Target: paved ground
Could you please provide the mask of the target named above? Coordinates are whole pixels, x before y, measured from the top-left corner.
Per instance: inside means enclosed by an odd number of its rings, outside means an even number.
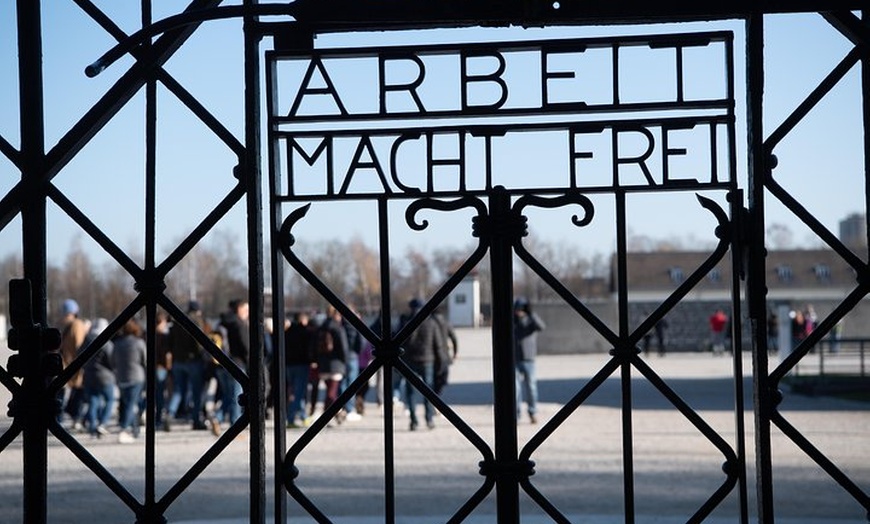
[[[624,523],[623,512],[621,389],[617,375],[608,380],[548,439],[531,455],[537,466],[531,483],[573,522]],[[633,372],[633,441],[637,522],[664,524],[683,522],[723,483],[723,455],[638,374]],[[372,524],[383,521],[383,416],[372,402],[363,420],[324,430],[298,457],[299,486],[335,523]],[[477,469],[481,454],[442,415],[434,430],[408,432],[406,415],[396,414],[395,459],[397,523],[404,524],[443,523],[483,483]],[[866,523],[866,512],[779,432],[775,431],[773,445],[777,522],[789,524],[825,524]],[[788,396],[783,405],[787,418],[867,492],[870,487],[870,405],[832,399]],[[647,362],[730,446],[735,447],[734,385],[731,359],[703,354],[652,356]],[[248,439],[238,438],[174,504],[167,515],[171,522],[211,522],[229,524],[246,522],[248,503]],[[49,523],[133,522],[132,513],[58,442],[53,439],[50,452]],[[452,380],[444,399],[489,446],[493,445],[491,374],[488,333],[484,330],[460,330],[461,358],[452,369]],[[524,417],[518,427],[521,447],[605,364],[607,355],[539,357],[538,363],[542,421],[534,426]],[[179,426],[171,433],[157,433],[157,494],[161,496],[216,439],[208,432],[192,432]],[[76,436],[136,498],[143,499],[144,445],[120,445],[113,436],[101,439]],[[19,439],[0,455],[0,522],[21,522],[21,444]],[[738,496],[733,492],[707,522],[718,524],[738,522]],[[746,414],[750,513],[754,505],[752,416]],[[494,496],[490,495],[467,521],[476,524],[495,523]],[[524,524],[551,522],[529,497],[521,499]],[[266,497],[270,508],[274,497],[274,450],[271,442],[267,445],[269,487]],[[288,498],[289,522],[311,523],[295,501]],[[287,430],[288,443],[297,440],[303,430]]]

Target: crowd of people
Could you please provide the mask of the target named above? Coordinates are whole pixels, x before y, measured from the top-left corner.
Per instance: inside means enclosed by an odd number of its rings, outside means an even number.
[[[155,427],[167,431],[180,424],[189,424],[193,430],[209,430],[219,436],[225,423],[234,423],[242,414],[242,386],[203,343],[204,335],[244,373],[248,369],[250,352],[248,302],[234,299],[216,323],[207,321],[197,300],[188,302],[187,322],[171,321],[164,311],[158,311],[155,330]],[[289,428],[309,426],[318,408],[324,413],[374,359],[374,347],[332,306],[324,313],[298,312],[284,324],[285,383],[275,385],[271,364],[275,362],[270,335],[265,337],[264,366],[270,411],[274,400],[271,390],[286,395],[286,419]],[[133,317],[108,338],[61,391],[59,421],[68,420],[70,429],[100,437],[116,433],[119,443],[136,442],[146,413],[147,348],[143,326]],[[448,382],[449,367],[457,357],[458,339],[444,316],[438,313],[428,316],[402,345],[405,363],[438,395]],[[108,321],[101,318],[90,321],[79,317],[79,305],[70,298],[61,305],[62,353],[65,368],[109,327]],[[400,373],[395,373],[394,398],[408,409],[412,430],[418,427],[416,412],[420,394]],[[366,380],[335,415],[334,423],[360,420],[364,413],[369,384]],[[409,303],[409,311],[400,318],[399,329],[411,319],[423,303],[416,298]],[[429,401],[423,398],[426,426],[434,428],[434,413]],[[371,323],[376,332],[380,330],[380,318]],[[378,390],[378,403],[383,402]]]
[[[242,386],[214,353],[215,347],[244,372],[248,369],[250,353],[248,302],[234,299],[215,323],[206,319],[197,300],[187,303],[187,321],[171,321],[164,311],[158,311],[155,330],[155,427],[167,432],[184,423],[194,430],[209,430],[219,436],[225,423],[233,424],[242,416]],[[309,426],[317,413],[331,412],[330,425],[359,420],[364,416],[370,381],[354,382],[375,358],[375,348],[332,306],[325,313],[299,311],[284,323],[284,384],[276,384],[271,336],[265,336],[264,366],[270,410],[276,395],[285,395],[287,427],[297,428]],[[71,429],[102,437],[115,433],[120,443],[137,441],[146,413],[147,347],[143,326],[132,317],[105,341],[61,392],[63,409],[58,420],[68,419]],[[435,395],[441,395],[449,380],[449,369],[458,356],[458,337],[444,315],[437,311],[422,319],[401,343],[403,368],[394,374],[391,389],[395,404],[409,416],[409,430],[417,430],[423,422],[429,430],[435,427],[436,411],[416,380],[422,381]],[[514,324],[517,373],[517,418],[523,400],[531,423],[536,423],[537,389],[534,364],[537,352],[537,333],[546,327],[524,298],[514,303]],[[90,321],[80,318],[78,304],[70,298],[62,303],[62,358],[67,366],[110,326],[107,320],[100,318]],[[397,334],[420,313],[424,303],[416,297],[408,302],[408,309],[390,329]],[[377,405],[383,404],[382,368],[370,379],[377,384]],[[353,385],[355,391],[339,409],[332,408],[341,394]],[[369,324],[373,332],[379,333],[382,328],[380,316]],[[204,337],[213,342],[212,351],[205,350]],[[417,411],[422,403],[423,421]]]
[[[172,323],[164,312],[158,312],[155,331],[155,381],[156,427],[170,432],[173,424],[187,423],[195,430],[208,430],[220,435],[223,423],[233,423],[241,417],[242,408],[238,401],[243,387],[202,344],[201,336],[205,336],[241,370],[246,372],[250,350],[247,302],[241,299],[231,301],[228,308],[214,324],[205,320],[198,301],[189,301],[186,315],[193,326],[189,329],[179,322]],[[59,394],[63,408],[59,416],[60,423],[68,417],[72,431],[86,431],[98,438],[114,433],[108,429],[114,417],[117,422],[117,438],[120,443],[136,442],[146,413],[147,350],[144,330],[138,319],[130,318],[97,350]],[[108,321],[101,318],[90,321],[79,318],[79,306],[72,298],[63,301],[61,327],[62,333],[61,354],[66,367],[109,327]]]
[[[424,424],[434,429],[436,413],[427,395],[421,393],[420,381],[436,395],[441,395],[448,381],[450,367],[458,357],[458,340],[452,326],[438,310],[426,316],[400,341],[403,366],[393,373],[391,388],[383,388],[381,368],[367,380],[356,384],[357,378],[375,359],[375,348],[337,309],[329,307],[326,312],[298,311],[284,322],[284,384],[276,384],[271,324],[267,322],[263,360],[269,411],[277,395],[283,395],[286,402],[286,423],[289,428],[307,427],[318,413],[330,412],[335,425],[359,420],[365,415],[366,397],[374,384],[377,404],[382,406],[384,392],[392,391],[393,401],[408,415],[411,432],[421,427],[418,409],[422,403]],[[195,430],[210,430],[218,436],[224,424],[236,422],[242,415],[242,385],[203,342],[205,337],[245,374],[251,353],[248,302],[233,299],[217,321],[207,321],[197,300],[188,302],[187,321],[171,321],[165,312],[158,311],[155,332],[155,427],[168,431],[183,422]],[[144,329],[133,317],[114,332],[67,383],[60,399],[63,408],[58,421],[68,418],[72,429],[100,437],[116,432],[119,442],[136,442],[146,412],[147,352]],[[530,422],[537,422],[537,383],[535,373],[538,333],[547,327],[522,296],[514,302],[513,328],[516,367],[517,419],[521,419],[523,402]],[[104,318],[89,321],[79,318],[79,305],[69,298],[61,306],[62,357],[65,368],[110,325]],[[710,348],[715,356],[730,351],[730,318],[720,307],[709,316]],[[812,305],[789,312],[792,348],[797,346],[813,331],[818,321]],[[643,351],[648,355],[655,335],[659,356],[665,356],[667,322],[662,319],[644,336]],[[418,316],[425,303],[414,297],[396,323],[388,326],[395,336]],[[768,312],[769,351],[776,351],[780,326],[775,311]],[[350,386],[354,392],[339,409],[329,409]],[[383,328],[380,315],[368,325],[375,334]],[[115,419],[116,429],[108,429]]]
[[[374,347],[334,308],[329,308],[322,321],[318,322],[307,312],[298,312],[285,328],[285,370],[287,401],[287,423],[289,427],[303,427],[309,424],[318,408],[320,385],[322,382],[324,394],[321,412],[329,410],[342,392],[351,386],[360,374],[374,359]],[[440,312],[426,317],[402,344],[403,360],[411,372],[421,379],[433,392],[440,395],[448,380],[449,368],[458,355],[458,340],[452,327]],[[417,407],[422,401],[426,426],[433,429],[435,414],[430,402],[400,373],[395,373],[391,389],[396,403],[405,406],[410,420],[409,430],[415,431],[419,426]],[[365,381],[356,386],[356,392],[336,413],[334,419],[336,423],[359,420],[365,413],[365,398],[370,388],[369,382]],[[408,302],[408,311],[401,316],[395,329],[398,333],[419,311],[424,302],[415,298]],[[381,318],[377,317],[369,324],[372,331],[379,334],[381,328]],[[377,404],[383,403],[381,388],[378,387]],[[374,378],[380,386],[381,370]]]

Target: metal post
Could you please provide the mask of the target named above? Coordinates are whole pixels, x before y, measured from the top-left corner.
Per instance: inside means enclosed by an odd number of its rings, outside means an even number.
[[[614,356],[621,359],[620,368],[623,470],[624,523],[629,524],[635,523],[634,460],[632,402],[631,364],[630,359],[636,352],[635,348],[622,347],[614,349]],[[624,191],[618,191],[616,195],[617,268],[619,335],[624,341],[629,335],[627,244],[626,195]],[[616,179],[616,171],[613,178]]]
[[[748,16],[746,21],[747,113],[749,168],[749,218],[746,231],[749,248],[747,272],[747,293],[753,340],[753,388],[755,411],[757,518],[759,522],[774,523],[771,448],[771,415],[775,407],[773,395],[769,390],[768,355],[766,349],[766,317],[765,254],[763,249],[764,227],[764,181],[768,175],[763,140],[763,91],[764,85],[763,50],[764,38],[763,15],[760,11]]]
[[[241,168],[242,182],[246,190],[249,304],[250,312],[249,322],[250,346],[246,408],[250,422],[250,523],[265,524],[266,461],[265,440],[265,394],[263,366],[264,362],[264,332],[263,325],[264,315],[263,292],[264,288],[261,187],[260,136],[261,131],[259,45],[261,36],[257,30],[257,16],[248,13],[244,18],[245,124],[245,156]],[[245,0],[245,6],[252,7],[257,4],[257,0]]]
[[[279,250],[274,248],[270,250],[272,303],[272,315],[275,332],[273,351],[274,371],[277,375],[274,383],[282,385],[274,398],[274,415],[275,425],[273,433],[274,443],[274,463],[280,470],[287,448],[286,430],[287,397],[284,387],[286,380],[286,368],[284,330],[284,320],[286,316],[284,305],[284,261]],[[270,246],[278,246],[277,232],[281,223],[281,207],[275,198],[280,186],[280,169],[275,160],[277,156],[274,150],[276,142],[271,135],[273,128],[272,118],[276,114],[274,92],[276,94],[275,63],[266,67],[265,76],[267,88],[266,96],[268,139],[269,156],[271,160],[268,170],[270,231]],[[287,494],[283,484],[282,475],[275,475],[274,484],[275,499],[273,503],[274,523],[286,523],[287,501]]]
[[[490,198],[490,212],[492,221],[490,259],[492,279],[492,305],[493,376],[495,443],[497,506],[498,522],[504,524],[519,523],[519,484],[517,478],[506,473],[518,460],[517,428],[516,377],[513,326],[513,243],[516,238],[516,230],[510,227],[511,211],[510,197],[503,187],[496,187]]]
[[[870,188],[870,58],[867,53],[863,53],[861,60],[862,110],[864,138],[863,150],[864,156],[865,196],[865,209],[870,209]],[[861,377],[865,376],[864,344],[862,340],[860,353],[861,369]],[[861,16],[862,20],[866,25],[870,25],[870,10],[865,9],[861,11]],[[865,213],[865,220],[870,225],[870,214]],[[865,229],[870,235],[870,229]],[[870,249],[870,243],[868,243],[868,249]]]
[[[749,522],[748,509],[748,488],[746,474],[746,445],[744,404],[745,394],[743,382],[743,331],[741,305],[739,298],[741,294],[741,280],[732,274],[732,352],[734,376],[736,445],[739,464],[739,471],[738,475],[739,491],[740,523],[745,524]],[[730,204],[732,220],[743,226],[742,220],[743,208],[743,191],[738,189],[730,192],[728,197]],[[739,234],[732,235],[731,256],[732,267],[739,267],[746,246],[742,243],[746,240]],[[769,349],[765,345],[765,352]]]
[[[17,5],[22,182],[34,182],[22,205],[22,223],[24,275],[32,284],[33,323],[46,325],[47,321],[46,262],[46,196],[42,185],[36,182],[42,179],[45,161],[41,23],[41,3],[37,0],[18,0]],[[43,412],[47,407],[45,401],[46,384],[40,363],[40,347],[25,347],[21,352],[23,367],[23,399],[29,406],[36,406],[35,412],[21,413],[24,420],[23,441],[23,516],[25,522],[41,524],[47,520],[47,421],[50,414]]]

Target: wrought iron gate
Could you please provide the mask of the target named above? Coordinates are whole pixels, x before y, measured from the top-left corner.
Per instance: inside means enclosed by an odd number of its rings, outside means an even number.
[[[319,522],[329,522],[328,509],[317,506],[297,483],[296,460],[360,386],[382,369],[385,389],[397,373],[414,384],[480,453],[481,486],[449,520],[461,523],[494,489],[499,522],[520,522],[519,495],[522,489],[555,522],[569,521],[534,483],[535,450],[612,375],[622,383],[622,431],[625,522],[635,522],[631,376],[643,376],[721,453],[724,462],[722,483],[686,521],[703,522],[730,493],[737,493],[741,523],[750,521],[739,335],[735,339],[735,443],[719,434],[638,355],[638,342],[720,261],[729,257],[735,273],[744,279],[753,344],[753,388],[758,522],[775,522],[771,435],[774,425],[801,448],[863,508],[870,511],[870,497],[778,411],[780,380],[868,293],[867,262],[843,245],[775,181],[775,147],[852,67],[863,65],[864,127],[869,129],[868,26],[847,9],[860,9],[859,2],[805,2],[801,9],[771,1],[762,9],[744,2],[713,6],[507,2],[386,3],[299,1],[293,3],[220,6],[219,0],[194,0],[182,13],[152,23],[149,0],[143,2],[143,30],[128,36],[90,0],[74,2],[119,43],[87,70],[93,76],[128,54],[135,62],[49,151],[45,147],[41,29],[41,2],[17,1],[21,142],[18,148],[0,136],[0,150],[22,175],[0,203],[3,226],[21,215],[25,283],[14,283],[10,348],[20,353],[0,371],[0,381],[13,394],[12,425],[0,437],[0,452],[21,436],[24,456],[24,522],[47,522],[49,433],[77,456],[128,507],[135,522],[164,522],[167,509],[246,427],[250,430],[249,513],[251,522],[284,521],[286,492]],[[243,385],[244,416],[222,435],[164,495],[156,493],[155,381],[149,380],[145,438],[144,499],[137,498],[55,420],[54,396],[119,326],[144,309],[149,333],[154,333],[158,306],[186,329]],[[283,397],[275,396],[278,431],[266,434],[263,354],[253,350],[247,371],[225,356],[164,292],[166,276],[236,203],[245,202],[252,348],[264,345],[264,282],[262,204],[268,202],[273,318],[283,320],[283,265],[286,260],[376,347],[375,361],[297,441],[285,441]],[[598,373],[521,449],[517,438],[512,319],[514,254],[613,347]],[[402,360],[402,343],[487,254],[492,275],[493,374],[495,442],[487,443]],[[767,358],[764,222],[764,196],[779,199],[852,267],[857,275],[856,288],[787,359],[771,371]],[[315,48],[313,36],[327,31],[521,24],[526,26],[610,22],[700,20],[735,17],[746,21],[747,115],[749,148],[748,209],[739,190],[732,34],[717,32],[583,39],[329,50]],[[111,323],[109,328],[66,369],[58,369],[52,353],[56,334],[47,328],[46,206],[52,201],[135,279],[137,296]],[[51,182],[108,121],[140,90],[146,99],[145,258],[138,265]],[[200,224],[161,262],[155,253],[157,82],[185,104],[238,159],[233,187]],[[702,193],[698,203],[717,221],[715,249],[656,310],[634,327],[629,323],[626,230],[630,194],[661,191]],[[380,329],[370,328],[297,254],[293,232],[316,206],[341,201],[370,201],[376,210],[382,285]],[[594,199],[611,199],[615,210],[618,327],[607,326],[524,246],[528,208],[579,208],[573,224],[581,229],[596,220]],[[854,49],[768,139],[762,123],[764,13],[818,10],[854,44]],[[478,242],[473,251],[404,328],[392,332],[389,236],[400,225],[390,218],[396,207],[404,208],[407,228],[424,231],[429,223],[419,217],[466,210],[474,216],[466,231]],[[202,24],[227,17],[244,20],[245,136],[236,137],[162,67]],[[674,51],[677,93],[673,99],[623,102],[615,86],[612,99],[599,104],[548,99],[548,82],[571,74],[547,67],[547,56],[603,49],[617,72],[620,50],[634,46]],[[562,133],[569,167],[557,184],[504,184],[491,159],[500,139],[510,134]],[[721,51],[726,70],[725,90],[718,96],[694,100],[683,93],[683,49],[712,46]],[[362,108],[346,106],[327,64],[347,59],[368,60],[381,89],[377,102]],[[459,104],[443,109],[426,108],[416,91],[425,80],[427,56],[458,56]],[[506,103],[509,89],[501,75],[513,49],[538,56],[541,97],[537,105],[513,107]],[[668,174],[668,159],[685,153],[667,144],[671,131],[701,131],[710,145],[709,170],[689,178]],[[584,179],[583,162],[596,154],[581,147],[584,135],[610,135],[611,179],[591,184]],[[384,420],[386,522],[395,522],[392,397],[387,393]],[[408,178],[396,168],[399,149],[417,144],[425,160],[421,174]],[[266,440],[276,442],[275,500],[267,510]],[[741,333],[741,279],[732,279],[732,332]],[[444,135],[456,139],[458,159],[434,156],[432,142]],[[299,73],[290,100],[280,97],[284,65],[296,63]],[[456,187],[437,188],[432,173],[440,165],[459,171]],[[646,147],[640,155],[619,154],[620,137],[628,135],[641,139]],[[465,172],[465,147],[478,147],[484,159],[479,173]],[[322,188],[300,190],[301,172],[322,169]],[[387,63],[411,66],[412,81],[388,78]],[[492,85],[499,97],[480,102],[468,87]],[[641,172],[641,183],[624,183],[619,173],[627,165]],[[156,374],[155,337],[148,337],[148,377]],[[497,66],[482,74],[464,66],[481,57]],[[267,83],[266,119],[261,118],[261,63]],[[387,100],[398,93],[413,102],[396,111]],[[266,122],[268,163],[261,162],[261,125]],[[262,165],[268,165],[269,199],[261,195]],[[660,172],[651,172],[646,160],[655,152],[661,156]],[[344,173],[334,167],[342,147],[347,161]],[[374,183],[359,184],[358,172],[373,174]],[[389,162],[380,161],[381,142],[388,142]],[[283,354],[278,351],[277,380],[283,380]],[[263,59],[264,36],[274,44]],[[865,137],[865,159],[870,157],[870,141]],[[326,105],[305,106],[314,98]]]

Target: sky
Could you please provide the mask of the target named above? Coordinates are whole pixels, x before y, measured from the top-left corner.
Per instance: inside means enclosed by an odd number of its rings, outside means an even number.
[[[777,148],[776,179],[834,232],[845,215],[865,212],[859,74],[857,67],[813,112],[804,123]],[[53,181],[114,242],[140,260],[144,249],[144,95],[141,91]],[[233,185],[234,155],[162,86],[158,91],[157,255],[167,254],[212,208]],[[96,78],[85,77],[84,68],[115,43],[70,0],[43,2],[43,42],[47,151],[51,148],[134,62],[124,57]],[[322,48],[505,42],[674,32],[733,31],[735,55],[737,180],[741,188],[746,186],[744,39],[742,22],[723,22],[645,26],[472,29],[363,34],[319,35],[314,45]],[[767,17],[765,130],[769,134],[852,47],[818,15],[782,15]],[[235,20],[205,23],[164,69],[196,97],[240,140],[243,135],[243,77],[241,24]],[[716,220],[696,202],[694,192],[630,196],[628,231],[656,239],[680,239],[687,247],[710,245]],[[573,245],[582,255],[608,254],[615,248],[613,198],[594,194],[595,220],[583,229],[570,225],[570,216],[580,209],[528,210],[531,238],[560,246]],[[494,166],[498,180],[508,185],[561,184],[566,164],[544,132],[527,140],[505,142]],[[318,202],[294,231],[302,242],[357,238],[376,247],[375,205],[365,202],[346,202],[339,208]],[[431,226],[421,233],[404,226],[402,202],[391,207],[391,253],[400,254],[410,246],[425,250],[471,244],[470,211],[454,213],[424,212]],[[0,135],[14,146],[19,144],[18,97],[14,2],[0,2],[0,70],[9,72],[0,81]],[[668,93],[667,61],[648,52],[624,57],[623,97],[641,99]],[[48,259],[61,261],[74,241],[98,251],[73,222],[53,204],[49,206]],[[723,62],[701,53],[688,62],[693,93],[714,93],[723,89]],[[371,82],[360,81],[367,74],[348,65],[333,70],[349,107],[364,108],[371,103]],[[423,91],[433,108],[455,104],[455,80],[435,67]],[[125,32],[132,33],[139,27],[138,1],[95,1]],[[800,246],[820,243],[773,198],[768,197],[767,222],[788,225]],[[606,68],[592,56],[585,75],[572,86],[590,100],[600,99]],[[288,112],[302,74],[289,65],[281,78],[281,113]],[[243,201],[216,228],[244,242],[245,214]],[[21,221],[17,219],[0,233],[0,255],[20,250]],[[8,191],[21,177],[11,162],[0,155],[0,191]],[[702,169],[707,155],[679,157],[676,172],[686,175]],[[608,140],[592,138],[582,144],[599,160],[607,157]],[[154,2],[155,20],[175,13],[181,3],[163,0]],[[362,191],[378,180],[371,171],[355,176],[353,188]],[[402,173],[417,172],[411,152],[398,160]],[[468,179],[481,183],[480,157],[468,165]],[[526,69],[516,66],[511,80],[522,93]],[[437,180],[447,187],[457,182],[450,168],[443,168]],[[448,156],[457,147],[448,140],[437,147]],[[699,138],[677,133],[685,145],[696,146]],[[721,191],[707,194],[724,207]],[[300,204],[283,205],[284,215]],[[607,172],[600,166],[591,168],[588,173]],[[272,44],[266,39],[262,47],[264,53]],[[268,217],[268,201],[264,200],[264,216]],[[638,180],[641,172],[625,174]],[[521,94],[510,103],[523,103]]]

